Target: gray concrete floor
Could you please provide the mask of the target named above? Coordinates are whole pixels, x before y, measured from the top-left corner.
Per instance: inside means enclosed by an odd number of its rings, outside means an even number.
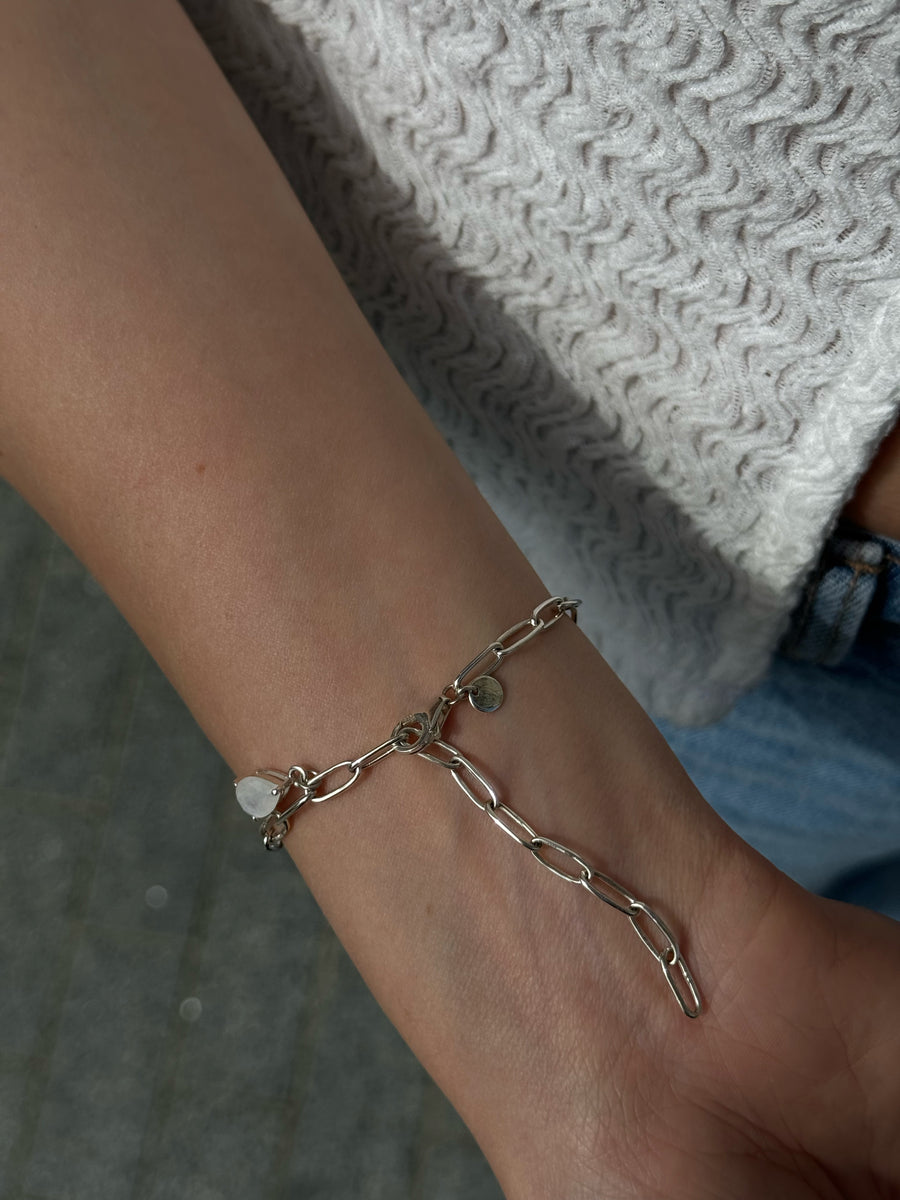
[[[387,1020],[346,956],[287,856],[265,854],[231,796],[231,775],[130,629],[75,558],[16,494],[0,484],[0,893],[0,1197],[18,1200],[500,1200],[500,1189],[467,1129]]]

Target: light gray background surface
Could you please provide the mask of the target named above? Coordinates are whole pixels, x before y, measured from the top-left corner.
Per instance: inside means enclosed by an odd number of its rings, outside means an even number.
[[[231,774],[117,611],[74,557],[15,493],[0,483],[0,896],[0,1197],[18,1200],[500,1200],[500,1190],[471,1135],[380,1010],[329,928],[287,854],[267,854],[232,798]]]

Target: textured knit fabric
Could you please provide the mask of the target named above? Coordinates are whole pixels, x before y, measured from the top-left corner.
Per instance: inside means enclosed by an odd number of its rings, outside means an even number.
[[[900,409],[900,81],[900,6],[895,3],[645,0],[183,0],[187,10],[276,156],[366,315],[432,418],[552,592],[581,596],[580,623],[639,699],[655,714],[686,724],[714,720],[762,676],[836,518]]]

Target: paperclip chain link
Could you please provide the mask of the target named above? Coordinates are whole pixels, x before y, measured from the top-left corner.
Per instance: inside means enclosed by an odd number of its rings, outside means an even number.
[[[319,772],[295,764],[285,772],[270,768],[234,782],[240,799],[240,786],[264,781],[270,785],[274,808],[260,818],[262,839],[266,849],[279,850],[289,830],[291,818],[307,803],[323,803],[352,788],[366,771],[394,753],[416,754],[448,770],[457,785],[504,833],[530,852],[537,862],[556,877],[582,887],[599,900],[628,917],[632,928],[657,963],[683,1014],[694,1019],[703,1011],[699,991],[672,931],[658,914],[610,877],[596,869],[572,848],[539,833],[518,813],[501,801],[494,785],[464,754],[441,737],[443,727],[453,707],[466,697],[478,701],[474,706],[489,712],[503,700],[500,685],[489,686],[498,667],[509,656],[567,615],[575,622],[580,600],[554,596],[539,604],[528,618],[514,624],[473,658],[440,693],[429,711],[410,714],[396,725],[389,738],[354,759],[341,761]],[[329,777],[346,771],[343,781],[330,782]],[[321,795],[319,790],[325,781],[331,783]]]

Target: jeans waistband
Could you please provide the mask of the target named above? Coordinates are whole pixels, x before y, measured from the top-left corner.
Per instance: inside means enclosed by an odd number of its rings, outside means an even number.
[[[874,624],[897,624],[900,632],[900,542],[870,532],[842,520],[826,544],[816,569],[806,586],[803,596],[792,616],[790,628],[779,649],[788,658],[828,666],[837,666],[842,662],[863,630]]]

